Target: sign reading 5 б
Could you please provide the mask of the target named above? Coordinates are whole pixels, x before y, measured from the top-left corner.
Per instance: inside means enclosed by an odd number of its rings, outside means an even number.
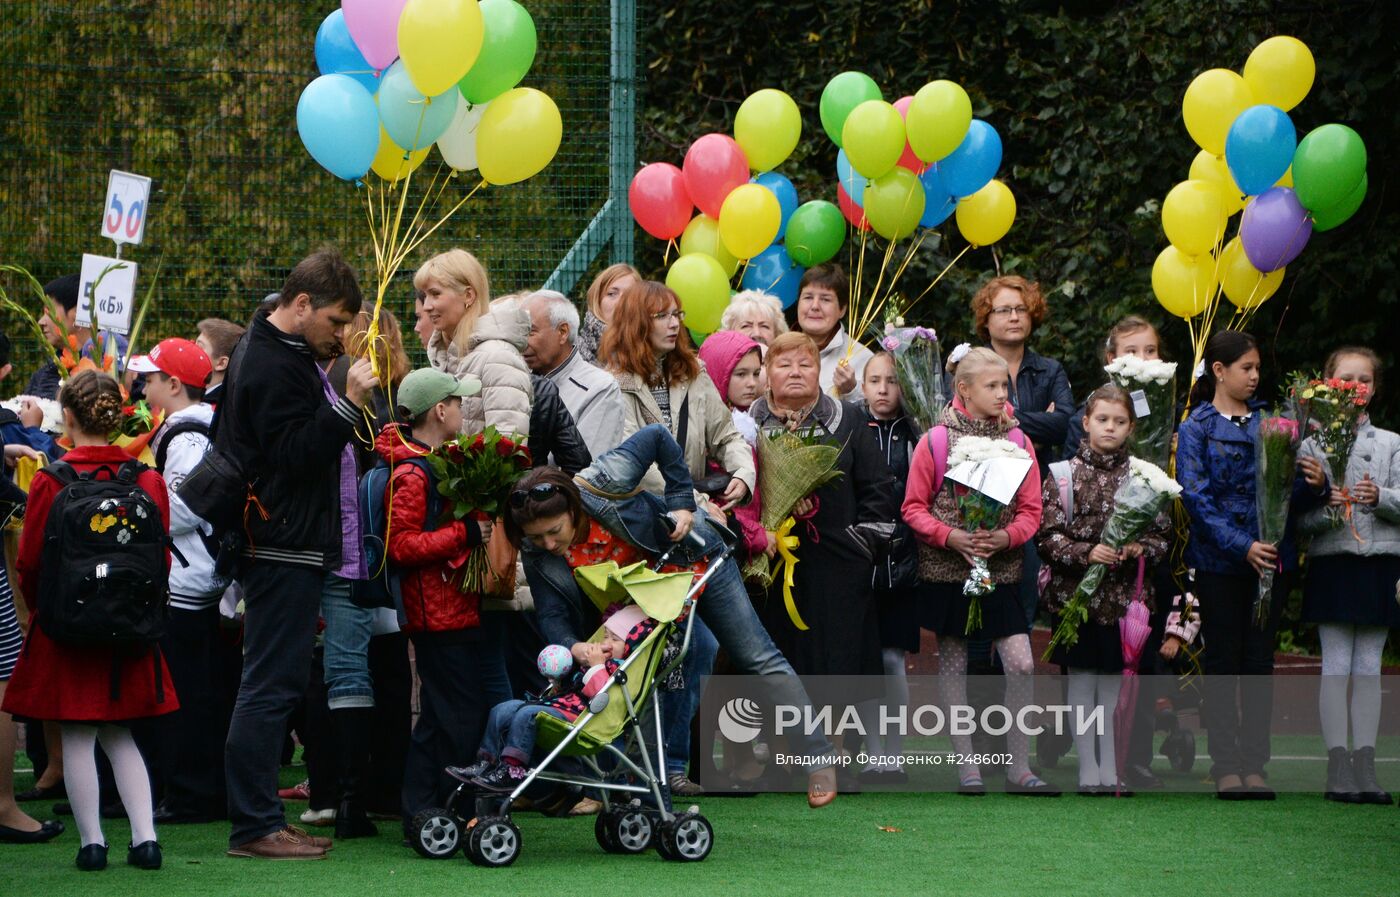
[[[82,326],[93,326],[94,321],[100,330],[128,334],[131,324],[137,266],[133,262],[95,255],[84,254],[80,274],[79,302],[76,311],[75,324]]]
[[[112,169],[110,175],[100,234],[118,244],[139,244],[143,236],[151,182],[151,178]]]

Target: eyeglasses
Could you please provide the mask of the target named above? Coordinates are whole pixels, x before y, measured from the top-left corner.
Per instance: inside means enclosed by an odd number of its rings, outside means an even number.
[[[672,318],[678,321],[684,321],[686,314],[683,310],[675,309],[671,310],[653,313],[651,316],[654,320],[660,321]]]
[[[1024,317],[1029,315],[1029,309],[1023,305],[1021,306],[1016,306],[996,307],[991,310],[991,314],[1000,317]]]
[[[560,486],[549,483],[540,483],[524,489],[518,489],[511,492],[508,499],[510,507],[521,510],[529,501],[542,501],[561,493]]]

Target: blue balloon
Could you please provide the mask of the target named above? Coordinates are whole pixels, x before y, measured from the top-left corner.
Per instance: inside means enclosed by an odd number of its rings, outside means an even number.
[[[997,174],[1003,155],[1001,138],[993,127],[980,119],[974,119],[961,143],[949,156],[939,161],[940,177],[949,194],[954,197],[965,197],[974,194],[989,182]]]
[[[858,207],[863,208],[863,198],[868,179],[853,169],[843,148],[838,152],[837,161],[837,167],[838,181]]]
[[[303,90],[297,105],[297,130],[307,150],[316,161],[337,177],[346,180],[356,180],[364,176],[375,158],[379,143],[379,118],[373,97],[363,86],[348,75],[334,74],[319,76]]]
[[[458,102],[463,102],[459,88],[454,85],[441,94],[428,100],[413,85],[406,67],[401,59],[395,61],[383,74],[377,97],[380,118],[388,135],[400,148],[409,151],[430,147],[444,133],[454,120]]]
[[[745,289],[762,291],[778,298],[785,310],[797,301],[799,283],[806,270],[791,259],[784,245],[776,243],[749,261],[740,285]]]
[[[929,166],[919,177],[925,193],[925,211],[920,220],[920,227],[934,227],[944,222],[955,210],[958,200],[950,195],[942,180],[939,170],[940,162]]]
[[[345,21],[343,10],[337,7],[322,23],[315,37],[314,52],[318,70],[321,74],[345,74],[355,79],[373,94],[378,90],[379,80],[373,67],[369,64],[352,39]]]
[[[1225,151],[1226,162],[1234,180],[1243,194],[1252,196],[1267,192],[1284,175],[1291,164],[1297,145],[1296,129],[1287,113],[1275,106],[1263,104],[1250,107],[1238,115],[1228,132]]]
[[[764,187],[774,194],[778,200],[781,212],[781,222],[775,242],[783,241],[789,219],[799,206],[798,194],[795,187],[787,177],[774,171],[768,171],[751,178],[752,182]]]

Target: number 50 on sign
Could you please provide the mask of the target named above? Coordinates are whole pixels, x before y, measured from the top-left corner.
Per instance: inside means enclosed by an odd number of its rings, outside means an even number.
[[[112,169],[109,178],[109,183],[100,234],[118,244],[139,244],[143,236],[151,182],[151,178]]]

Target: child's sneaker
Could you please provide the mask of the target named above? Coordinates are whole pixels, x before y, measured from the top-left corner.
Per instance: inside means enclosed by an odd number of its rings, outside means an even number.
[[[473,783],[483,789],[495,792],[511,792],[529,775],[530,770],[525,767],[506,763],[501,763],[475,778]]]
[[[493,762],[489,760],[480,760],[470,766],[460,767],[449,766],[445,769],[446,773],[461,782],[471,784],[475,778],[486,772]]]

